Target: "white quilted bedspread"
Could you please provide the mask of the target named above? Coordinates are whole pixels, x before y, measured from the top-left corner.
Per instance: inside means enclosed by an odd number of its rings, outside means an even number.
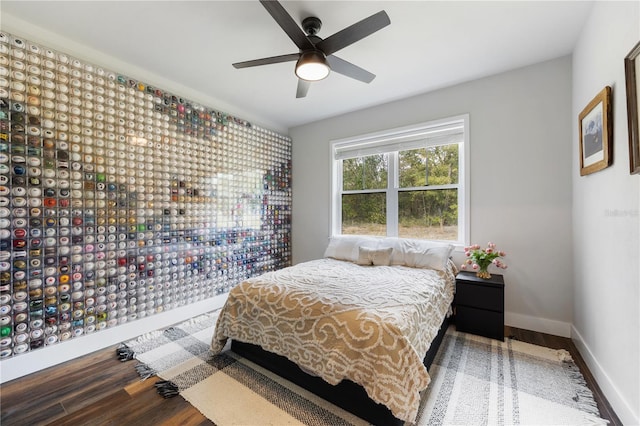
[[[415,421],[420,401],[420,392],[428,386],[430,378],[423,364],[423,359],[444,318],[453,299],[455,277],[453,271],[443,272],[399,266],[359,266],[353,263],[327,258],[304,263],[249,279],[232,289],[218,320],[212,342],[212,351],[220,352],[228,338],[259,345],[266,350],[286,357],[306,370],[334,385],[347,378],[363,386],[371,399],[387,406],[397,418],[407,421]]]

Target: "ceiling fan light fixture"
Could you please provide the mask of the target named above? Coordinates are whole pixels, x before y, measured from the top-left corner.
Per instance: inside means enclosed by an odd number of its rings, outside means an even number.
[[[310,50],[300,54],[300,57],[296,64],[295,73],[299,78],[308,81],[318,81],[324,79],[329,75],[330,69],[329,65],[327,64],[325,55],[321,52],[317,50]]]

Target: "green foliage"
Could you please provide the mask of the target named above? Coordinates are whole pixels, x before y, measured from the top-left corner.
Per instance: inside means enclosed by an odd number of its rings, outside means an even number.
[[[377,192],[377,193],[344,194],[342,197],[342,218],[343,224],[347,224],[351,225],[363,223],[386,224],[386,193]]]
[[[382,154],[343,160],[343,190],[356,190],[383,189],[387,187],[387,178],[388,174],[387,161],[387,156]]]
[[[403,226],[430,227],[437,226],[441,228],[457,225],[458,216],[457,189],[438,189],[426,190],[430,186],[457,184],[459,175],[458,164],[458,144],[454,144],[402,151],[398,153],[399,188],[426,188],[421,190],[399,191],[398,198],[399,224]],[[387,155],[382,154],[343,160],[343,191],[386,189],[388,172]],[[358,194],[344,194],[342,200],[342,213],[343,225],[352,225],[372,223],[379,224],[386,224],[386,193],[360,193]]]
[[[399,215],[398,219],[400,224],[407,225],[413,223],[419,224],[423,226],[433,226],[437,225],[441,227],[457,224],[457,189],[442,189],[438,190],[403,191],[399,193],[398,197],[399,209],[398,207]]]
[[[399,152],[399,184],[400,188],[405,188],[432,185],[438,185],[453,184],[458,182],[458,144],[453,145],[437,146],[403,151]]]

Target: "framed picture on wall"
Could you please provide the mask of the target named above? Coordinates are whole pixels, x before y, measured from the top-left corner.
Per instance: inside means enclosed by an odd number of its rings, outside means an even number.
[[[629,148],[630,170],[630,174],[640,174],[640,97],[639,93],[640,89],[640,43],[639,41],[625,58],[625,74],[627,101],[628,131],[629,135]]]
[[[611,108],[611,88],[607,85],[583,110],[579,115],[579,142],[580,164],[580,175],[583,176],[603,169],[611,165],[613,157],[613,140]]]

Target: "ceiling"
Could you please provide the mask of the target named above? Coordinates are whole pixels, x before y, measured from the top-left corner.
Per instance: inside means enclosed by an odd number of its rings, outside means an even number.
[[[4,1],[0,3],[3,28],[26,37],[20,29],[34,26],[46,29],[61,40],[70,39],[96,52],[95,59],[108,56],[132,65],[142,74],[129,76],[168,89],[148,76],[153,75],[189,89],[193,101],[281,131],[300,125],[558,57],[571,53],[593,2],[571,1],[442,1],[282,1],[283,6],[298,23],[307,16],[318,16],[324,23],[319,35],[324,38],[381,10],[386,10],[392,24],[335,54],[377,75],[369,85],[332,72],[325,80],[312,84],[306,98],[296,99],[295,62],[240,69],[232,68],[233,62],[297,52],[297,48],[258,1]],[[124,71],[95,61],[97,65],[116,71]],[[47,44],[47,37],[38,41]]]

